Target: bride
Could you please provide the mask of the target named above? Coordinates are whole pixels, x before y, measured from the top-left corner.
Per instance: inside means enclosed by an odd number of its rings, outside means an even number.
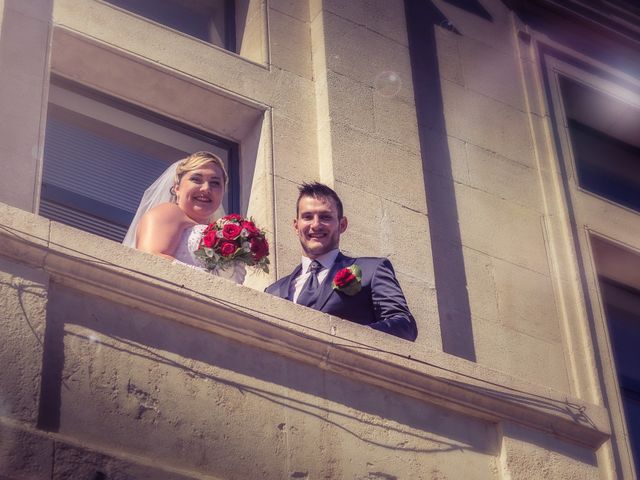
[[[228,176],[221,159],[211,152],[196,152],[172,165],[145,191],[135,216],[123,241],[124,245],[128,246],[197,268],[204,269],[203,263],[193,254],[198,248],[202,233],[207,224],[214,220],[215,214],[220,207],[228,180]],[[224,277],[241,284],[245,276],[245,267],[239,263],[234,269],[214,270],[214,274]]]

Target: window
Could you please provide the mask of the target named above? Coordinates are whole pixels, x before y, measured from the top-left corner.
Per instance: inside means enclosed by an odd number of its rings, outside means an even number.
[[[90,90],[60,81],[54,81],[51,85],[45,137],[44,160],[40,207],[39,213],[48,218],[118,241],[123,239],[145,189],[172,163],[195,151],[206,150],[218,154],[224,161],[231,179],[223,205],[226,211],[238,211],[237,158],[237,145]]]
[[[623,101],[565,77],[560,77],[560,84],[572,147],[578,183],[583,189],[640,212],[640,109]]]
[[[236,52],[235,11],[235,0],[105,0],[106,2],[119,7],[168,27],[234,52]]]
[[[627,425],[634,457],[636,465],[640,465],[640,371],[638,367],[640,363],[640,351],[638,347],[640,343],[640,292],[627,286],[605,279],[600,280],[612,348],[615,360],[622,401],[625,412]]]
[[[598,236],[592,236],[591,241],[598,276],[603,307],[612,355],[615,363],[621,403],[624,411],[626,428],[629,436],[631,451],[636,464],[640,466],[640,371],[638,367],[640,363],[640,291],[640,251],[617,244]]]
[[[580,58],[540,44],[541,63],[557,154],[558,178],[563,187],[562,195],[557,197],[559,205],[558,212],[567,212],[573,235],[573,244],[583,282],[578,283],[586,301],[586,309],[576,308],[571,320],[589,322],[589,330],[593,336],[588,340],[572,334],[567,339],[573,349],[585,348],[583,341],[593,342],[599,380],[610,413],[614,462],[621,477],[636,478],[640,448],[640,403],[637,367],[639,360],[637,343],[640,337],[640,191],[640,82],[627,71],[584,57]],[[586,379],[595,372],[586,365],[574,360],[574,368]]]

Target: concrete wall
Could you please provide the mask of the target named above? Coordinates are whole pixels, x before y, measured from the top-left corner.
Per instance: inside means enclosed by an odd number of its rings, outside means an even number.
[[[239,55],[181,35],[98,0],[0,1],[0,164],[12,174],[0,177],[0,335],[6,339],[0,353],[0,474],[12,478],[66,478],[74,470],[89,478],[99,472],[110,478],[598,478],[633,477],[633,466],[616,452],[627,445],[617,425],[625,423],[603,384],[616,384],[612,367],[599,367],[594,328],[583,302],[594,292],[585,288],[570,207],[563,193],[565,179],[556,154],[538,45],[568,48],[529,29],[500,0],[409,2],[398,0],[239,1],[244,21]],[[241,208],[268,229],[273,249],[271,276],[251,275],[245,287],[236,286],[26,213],[37,211],[49,75],[54,74],[240,143]],[[299,183],[317,179],[332,185],[343,199],[350,226],[340,244],[348,254],[389,256],[420,328],[415,345],[270,297],[260,290],[295,267],[300,258],[291,226]]]

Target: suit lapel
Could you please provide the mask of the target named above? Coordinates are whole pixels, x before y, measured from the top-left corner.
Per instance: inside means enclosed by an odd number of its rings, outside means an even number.
[[[322,285],[320,295],[314,307],[316,309],[321,311],[333,292],[333,279],[339,270],[348,266],[355,262],[354,258],[347,257],[340,252],[339,252],[334,263]]]
[[[280,297],[288,300],[292,300],[292,298],[289,298],[290,287],[293,280],[298,277],[302,268],[300,263],[288,277],[286,281],[281,284],[279,294]]]

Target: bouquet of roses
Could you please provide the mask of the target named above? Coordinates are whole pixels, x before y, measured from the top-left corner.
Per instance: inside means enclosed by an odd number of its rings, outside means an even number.
[[[255,267],[268,273],[269,269],[269,246],[264,231],[257,227],[252,219],[248,219],[236,214],[230,214],[208,225],[203,232],[199,246],[194,255],[203,260],[207,269],[212,270],[217,267],[221,269],[232,267],[234,262],[241,262],[249,266]]]

